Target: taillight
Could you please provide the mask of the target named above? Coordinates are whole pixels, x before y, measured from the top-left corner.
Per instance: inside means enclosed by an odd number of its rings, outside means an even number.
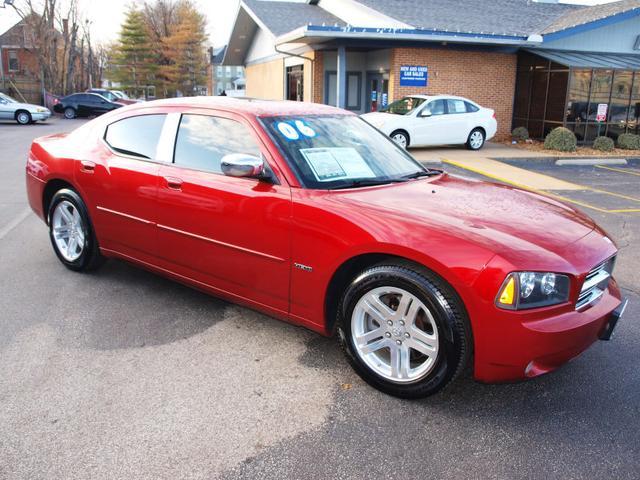
[[[495,120],[496,118],[496,114],[494,110],[492,116]]]

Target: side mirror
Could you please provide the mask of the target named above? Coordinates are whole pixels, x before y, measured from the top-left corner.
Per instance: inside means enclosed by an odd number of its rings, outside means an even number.
[[[264,162],[262,158],[247,154],[228,154],[223,157],[221,161],[221,169],[224,175],[234,177],[243,177],[256,178],[262,176],[264,172]]]
[[[431,117],[432,115],[432,113],[430,109],[429,108],[425,108],[419,113],[419,117]]]

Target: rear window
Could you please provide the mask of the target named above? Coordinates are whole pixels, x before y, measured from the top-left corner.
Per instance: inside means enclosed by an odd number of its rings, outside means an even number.
[[[166,115],[164,114],[153,114],[126,118],[113,123],[108,126],[105,135],[105,140],[110,147],[117,152],[138,157],[145,159],[153,159],[156,154],[156,150]]]
[[[466,107],[466,111],[469,113],[471,113],[479,111],[479,108],[476,106],[468,102],[465,102]]]

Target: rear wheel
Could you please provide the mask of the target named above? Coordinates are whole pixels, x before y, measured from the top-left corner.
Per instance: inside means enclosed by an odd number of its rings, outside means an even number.
[[[472,130],[468,138],[466,145],[468,149],[473,150],[478,150],[482,148],[485,142],[485,135],[483,130],[479,128],[475,128],[477,129]]]
[[[406,149],[409,145],[409,137],[407,132],[400,130],[396,131],[394,131],[390,136],[391,139],[397,144],[402,147]]]
[[[64,110],[64,117],[67,119],[72,119],[76,117],[77,115],[76,110],[72,107],[66,107]]]
[[[56,192],[51,201],[48,215],[50,231],[50,239],[55,252],[61,262],[68,268],[75,271],[86,271],[94,269],[100,266],[104,259],[100,253],[97,242],[88,214],[86,206],[77,193],[70,189],[63,189]]]
[[[359,274],[346,291],[339,307],[339,337],[348,359],[355,370],[367,383],[388,394],[404,398],[422,398],[436,393],[457,377],[469,361],[471,345],[471,331],[465,309],[451,288],[433,274],[398,264],[390,264],[373,267]]]
[[[18,124],[23,125],[27,125],[31,123],[32,122],[32,118],[29,112],[25,111],[19,111],[18,113],[17,111],[15,118]]]

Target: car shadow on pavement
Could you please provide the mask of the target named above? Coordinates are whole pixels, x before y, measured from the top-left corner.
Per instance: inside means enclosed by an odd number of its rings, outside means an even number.
[[[60,306],[61,310],[56,315],[60,341],[71,347],[102,349],[140,348],[145,346],[167,344],[199,334],[223,319],[223,311],[230,305],[219,299],[120,261],[110,260],[98,271],[89,275],[75,275],[65,281],[65,291],[74,291],[73,302],[66,307],[64,301]]]

